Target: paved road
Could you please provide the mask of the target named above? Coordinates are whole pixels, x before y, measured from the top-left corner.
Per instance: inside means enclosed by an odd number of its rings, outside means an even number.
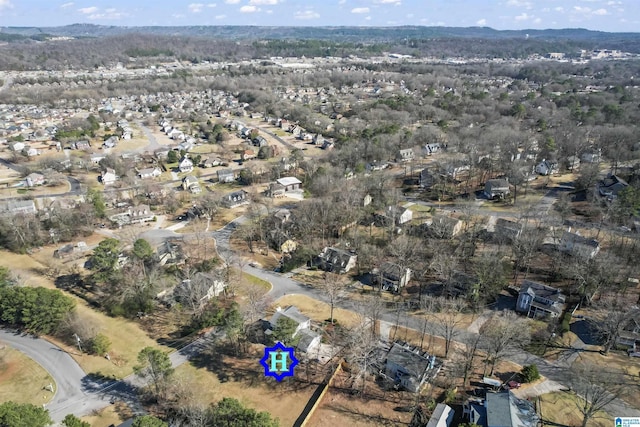
[[[67,413],[88,413],[97,408],[105,407],[108,402],[104,400],[104,396],[89,392],[85,386],[87,382],[87,376],[71,356],[58,347],[42,339],[28,335],[0,329],[0,341],[24,353],[38,363],[55,379],[55,397],[46,407],[54,421],[61,421]]]
[[[148,127],[147,127],[140,121],[137,122],[137,123],[149,141],[149,145],[148,145],[141,150],[139,151],[149,152],[153,152],[157,149],[161,148],[162,147],[157,141],[155,137],[151,132]]]

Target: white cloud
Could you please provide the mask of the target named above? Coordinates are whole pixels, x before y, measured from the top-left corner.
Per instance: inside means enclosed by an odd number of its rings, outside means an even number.
[[[172,14],[172,17],[176,19],[184,19],[186,16],[183,14]]]
[[[298,11],[294,14],[294,18],[300,20],[307,20],[316,19],[320,18],[320,16],[316,11],[312,10],[305,10],[303,11]]]
[[[609,6],[618,6],[622,5],[622,3],[621,1],[617,1],[611,0],[612,1],[608,1],[607,4]]]
[[[523,0],[508,0],[506,3],[507,6],[514,7],[521,7],[529,10],[533,8],[533,4],[529,1]]]
[[[78,9],[78,13],[79,12],[83,14],[92,14],[96,13],[99,9],[98,7],[92,6],[93,7],[89,7]],[[0,0],[1,1],[3,0]]]
[[[529,16],[526,12],[523,12],[523,13],[519,15],[514,18],[517,21],[526,21],[532,18],[533,17]]]
[[[225,0],[225,3],[230,4],[236,4],[240,3],[240,0]]]
[[[258,12],[260,9],[258,7],[251,5],[246,5],[244,6],[243,6],[239,9],[241,13],[251,13]]]
[[[539,24],[542,22],[541,18],[536,18],[532,21],[534,22],[532,23]]]
[[[206,7],[210,8],[214,8],[218,5],[215,3],[210,3],[206,5],[208,6]]]
[[[602,16],[607,15],[609,14],[607,10],[603,8],[601,8],[594,11],[593,10],[593,15]]]
[[[13,6],[10,0],[0,0],[0,10],[6,8],[12,8]]]
[[[215,18],[217,20],[221,20],[226,18],[228,16],[226,15],[222,14],[220,15],[216,15]]]
[[[582,13],[586,14],[590,12],[591,12],[591,8],[587,7],[575,6],[574,5],[573,10],[578,13]]]
[[[88,16],[88,19],[93,20],[118,20],[126,17],[129,15],[126,13],[117,11],[117,9],[113,8],[108,8],[102,13],[94,13]]]
[[[370,9],[367,7],[359,7],[357,8],[353,8],[351,11],[351,13],[358,14],[365,14],[370,12]]]
[[[205,5],[201,3],[192,3],[188,5],[188,8],[191,13],[201,13]]]
[[[555,11],[560,13],[564,13],[564,8],[560,6],[553,9],[555,10]]]
[[[279,0],[250,0],[249,3],[249,5],[276,5],[278,4]]]
[[[68,8],[74,5],[74,2],[67,2],[69,3],[65,3],[61,5],[60,4],[60,8],[64,9],[67,8]]]
[[[478,20],[476,23],[476,25],[481,26],[486,26],[487,24],[487,20],[483,18],[483,19]]]

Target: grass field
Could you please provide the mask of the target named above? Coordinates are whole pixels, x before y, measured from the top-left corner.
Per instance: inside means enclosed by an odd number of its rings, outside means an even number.
[[[573,394],[565,392],[556,392],[540,396],[540,406],[543,420],[545,424],[571,427],[581,425],[582,417],[576,405],[578,398]],[[590,420],[589,427],[607,427],[613,424],[613,418],[602,411],[599,418]]]
[[[93,427],[109,427],[113,425],[118,425],[133,416],[131,409],[122,402],[117,403],[109,406],[98,412],[95,412],[87,416],[80,418],[84,421],[89,423]]]
[[[17,403],[30,403],[36,405],[47,404],[54,395],[43,388],[51,384],[55,384],[51,376],[37,363],[20,352],[9,347],[0,342],[0,402],[13,401]]]
[[[285,307],[292,305],[297,307],[300,312],[317,322],[322,322],[330,318],[330,305],[302,295],[287,295],[275,301],[270,312],[273,313],[276,306]],[[359,316],[353,312],[335,307],[334,312],[334,317],[340,324],[348,327],[356,325],[359,321]]]

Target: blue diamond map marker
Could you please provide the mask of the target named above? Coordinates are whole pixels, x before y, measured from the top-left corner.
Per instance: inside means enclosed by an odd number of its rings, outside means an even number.
[[[294,348],[290,347],[285,347],[281,342],[277,342],[273,347],[266,347],[264,357],[259,361],[265,370],[265,376],[270,377],[268,376],[274,377],[277,381],[281,381],[285,377],[290,376],[294,376],[294,368],[298,365],[298,361],[295,357],[294,352]]]

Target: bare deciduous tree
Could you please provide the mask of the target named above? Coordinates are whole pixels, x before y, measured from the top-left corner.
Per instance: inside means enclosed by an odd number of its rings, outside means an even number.
[[[492,315],[481,327],[479,332],[482,338],[481,342],[481,346],[487,353],[487,359],[485,365],[485,372],[488,364],[491,366],[490,375],[493,375],[496,363],[506,357],[523,348],[530,340],[530,333],[525,320],[511,311],[504,311],[500,313]]]
[[[466,304],[463,300],[457,299],[446,300],[446,298],[438,298],[434,305],[435,311],[428,315],[434,324],[434,329],[436,334],[445,340],[445,358],[448,358],[452,343],[461,333],[460,327],[464,321],[463,312],[466,308]]]
[[[579,365],[572,366],[573,378],[572,387],[580,399],[576,400],[576,405],[583,418],[581,426],[586,427],[591,420],[599,417],[598,413],[604,409],[612,402],[618,398],[623,397],[628,389],[632,384],[625,384],[624,378],[618,373],[605,369],[601,366]]]

